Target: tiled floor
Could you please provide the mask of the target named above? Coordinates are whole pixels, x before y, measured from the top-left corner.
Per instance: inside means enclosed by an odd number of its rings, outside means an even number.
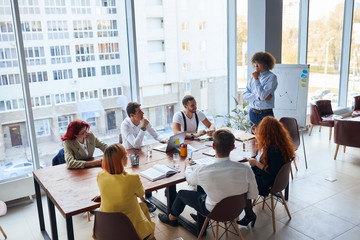
[[[345,154],[341,149],[335,162],[333,158],[336,144],[328,140],[328,129],[324,127],[320,134],[315,128],[311,136],[304,135],[309,169],[305,169],[304,159],[301,145],[297,153],[299,171],[294,174],[294,179],[290,184],[290,196],[288,204],[293,219],[289,220],[283,207],[279,204],[276,210],[276,220],[277,232],[273,233],[272,228],[271,213],[268,209],[262,210],[260,206],[254,207],[258,217],[254,228],[242,227],[240,229],[244,239],[330,239],[343,240],[360,239],[360,209],[358,204],[360,200],[360,149],[347,147]],[[10,205],[6,216],[0,217],[0,224],[6,232],[9,240],[18,239],[43,239],[39,230],[39,225],[37,215],[36,203],[29,200],[25,202]],[[158,210],[153,219],[156,224],[155,236],[159,240],[171,240],[180,237],[186,240],[196,238],[181,227],[171,227],[161,224],[157,218]],[[73,218],[76,239],[91,239],[93,217],[89,223],[84,213]],[[57,212],[57,218],[59,233],[59,239],[66,239],[65,222],[61,215]],[[214,239],[209,229],[207,236],[202,239]],[[191,210],[187,208],[183,216],[188,217]],[[43,201],[45,214],[47,214],[46,198]],[[163,190],[157,193],[159,198],[164,198]],[[335,182],[330,182],[325,178],[336,178]],[[239,239],[230,234],[228,239]],[[183,188],[188,187],[184,183]],[[50,225],[46,220],[47,227]]]

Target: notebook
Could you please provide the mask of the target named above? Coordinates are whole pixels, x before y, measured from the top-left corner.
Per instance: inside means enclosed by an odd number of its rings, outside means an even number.
[[[155,181],[172,175],[180,172],[179,170],[169,167],[163,164],[157,164],[153,166],[153,167],[141,172],[140,171],[140,176],[141,176],[148,179],[152,181]]]
[[[174,149],[178,150],[179,152],[180,148],[180,144],[183,143],[184,143],[186,133],[184,132],[177,134],[170,137],[168,143],[162,144],[153,148],[155,150],[163,152],[168,152]]]
[[[255,135],[252,134],[247,132],[240,132],[242,133],[235,134],[235,139],[240,141],[249,140],[255,138]]]

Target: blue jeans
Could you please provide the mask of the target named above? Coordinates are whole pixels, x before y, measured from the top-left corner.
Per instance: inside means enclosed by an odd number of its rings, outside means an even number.
[[[274,116],[274,114],[272,110],[268,112],[260,114],[253,112],[252,108],[251,110],[250,108],[249,116],[251,123],[252,121],[251,126],[254,124],[259,125],[262,119],[267,116]]]
[[[210,213],[206,208],[205,204],[205,200],[207,196],[206,193],[197,191],[181,190],[178,193],[172,206],[170,212],[173,216],[178,217],[183,211],[186,205],[187,205],[193,208],[198,212],[206,216]]]

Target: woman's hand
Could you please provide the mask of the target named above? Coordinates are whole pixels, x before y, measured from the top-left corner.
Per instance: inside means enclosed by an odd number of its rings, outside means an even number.
[[[101,202],[101,196],[95,196],[95,197],[91,199],[91,201],[96,202]]]
[[[252,166],[257,166],[258,161],[257,160],[253,158],[249,158],[248,161],[251,167]]]

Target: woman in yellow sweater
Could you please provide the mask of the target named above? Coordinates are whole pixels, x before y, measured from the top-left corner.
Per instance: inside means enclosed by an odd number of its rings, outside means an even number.
[[[135,229],[140,238],[146,240],[155,239],[154,237],[155,223],[151,222],[147,206],[144,202],[138,202],[138,198],[144,199],[145,191],[138,174],[127,173],[124,168],[127,164],[127,152],[123,145],[118,144],[111,145],[105,150],[102,165],[102,170],[98,173],[97,182],[99,187],[101,200],[100,211],[107,212],[122,212],[128,217],[134,226]]]

